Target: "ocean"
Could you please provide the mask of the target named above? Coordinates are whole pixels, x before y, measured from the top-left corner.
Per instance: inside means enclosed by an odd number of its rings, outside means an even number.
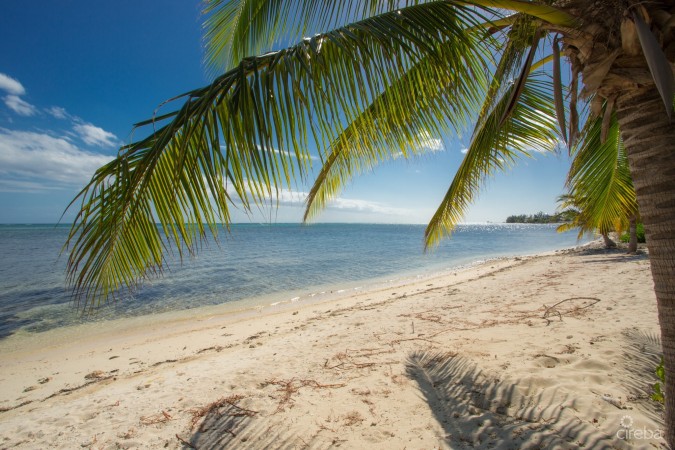
[[[36,333],[76,324],[224,304],[237,308],[273,307],[281,303],[303,302],[329,295],[343,294],[383,283],[403,282],[407,279],[455,269],[462,266],[492,258],[538,253],[577,245],[576,232],[557,233],[554,225],[508,224],[462,225],[436,249],[425,253],[423,247],[424,225],[340,224],[239,224],[219,234],[218,243],[208,241],[197,256],[183,261],[171,260],[162,277],[147,281],[140,290],[119,300],[100,307],[92,314],[83,314],[71,300],[65,281],[66,256],[60,254],[69,231],[67,226],[41,225],[0,225],[0,340],[15,333]]]

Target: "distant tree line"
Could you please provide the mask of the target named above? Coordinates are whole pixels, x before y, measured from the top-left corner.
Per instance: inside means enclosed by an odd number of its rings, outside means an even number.
[[[540,211],[533,215],[512,215],[506,218],[506,223],[533,223],[537,224],[548,223],[560,223],[566,221],[563,213],[561,213],[550,215]]]

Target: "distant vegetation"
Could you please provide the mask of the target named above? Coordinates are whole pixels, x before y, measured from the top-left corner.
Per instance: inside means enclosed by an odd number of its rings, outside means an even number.
[[[636,227],[637,242],[640,243],[646,243],[645,233],[644,231],[644,227],[642,223],[638,223]],[[621,234],[620,241],[624,243],[628,243],[630,238],[629,234],[628,232]]]
[[[533,215],[514,215],[510,216],[506,219],[506,223],[534,223],[538,224],[547,223],[560,223],[565,221],[563,214],[556,214],[552,215],[546,214],[542,212],[539,212]]]

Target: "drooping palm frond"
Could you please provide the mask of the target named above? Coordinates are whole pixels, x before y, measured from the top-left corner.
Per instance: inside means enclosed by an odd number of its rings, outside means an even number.
[[[193,251],[209,229],[215,235],[218,223],[229,223],[232,206],[248,210],[269,201],[278,190],[305,176],[311,157],[307,148],[311,137],[323,156],[326,148],[380,96],[423,61],[435,61],[436,70],[447,60],[443,47],[446,42],[466,43],[465,47],[478,45],[467,30],[483,26],[477,6],[513,7],[517,10],[527,10],[565,22],[570,16],[550,7],[519,0],[440,1],[436,2],[410,2],[413,6],[386,12],[303,40],[295,46],[255,57],[247,57],[207,86],[184,94],[172,101],[183,101],[180,108],[136,125],[152,128],[148,136],[121,149],[117,159],[100,169],[71,205],[79,204],[80,211],[68,239],[68,278],[75,298],[90,306],[106,300],[124,286],[133,290],[149,275],[162,271],[166,250],[173,247],[181,254]],[[261,20],[285,1],[242,1],[231,4],[262,5],[263,9],[229,10],[235,16],[225,14],[225,28],[258,21],[257,25],[240,32],[225,29],[214,39],[245,40],[240,52],[267,41],[244,36],[266,32]],[[419,144],[411,130],[421,130],[434,114],[414,118],[408,131],[399,134],[394,141]],[[491,18],[500,19],[498,12],[490,11]],[[430,109],[440,104],[428,99]],[[309,15],[293,23],[302,25]],[[283,20],[272,27],[284,28]]]
[[[279,189],[304,176],[310,159],[307,132],[311,132],[319,148],[326,147],[388,87],[423,60],[436,60],[437,67],[445,61],[442,46],[447,41],[474,43],[467,36],[465,28],[476,24],[474,8],[443,2],[436,2],[378,16],[320,35],[278,52],[245,59],[234,69],[217,78],[211,85],[187,93],[180,109],[140,124],[154,126],[150,136],[123,148],[113,162],[100,169],[78,198],[80,211],[67,243],[71,249],[68,261],[69,279],[77,299],[95,303],[106,299],[122,287],[134,288],[150,273],[161,270],[167,245],[190,253],[209,227],[214,234],[218,222],[229,223],[231,205],[240,204],[245,210],[265,202]],[[159,127],[154,121],[166,123]]]
[[[442,3],[437,1],[423,0],[384,1],[378,0],[305,0],[301,1],[267,0],[205,0],[203,11],[205,15],[204,38],[206,51],[205,60],[208,67],[216,74],[233,67],[243,58],[273,50],[275,45],[283,45],[298,40],[317,30],[327,30],[341,27],[349,23],[427,3]],[[504,9],[528,14],[547,22],[570,27],[576,25],[576,18],[552,6],[538,4],[525,0],[466,0],[446,2],[458,5],[469,5],[483,9]]]
[[[571,194],[563,194],[556,198],[559,205],[557,214],[561,219],[561,224],[557,226],[556,231],[560,233],[569,231],[573,229],[578,228],[583,221],[581,217],[581,213],[577,206],[577,201]],[[580,229],[578,237],[580,239],[587,230],[583,229]]]
[[[288,42],[297,41],[306,36],[310,27],[315,30],[329,30],[404,7],[412,6],[425,1],[407,1],[402,4],[377,0],[304,0],[304,1],[279,1],[279,0],[207,0],[204,2],[203,13],[205,15],[204,27],[205,61],[209,68],[216,73],[220,73],[235,65],[245,57],[271,51],[276,44],[286,47]],[[280,39],[286,39],[286,46]]]
[[[539,42],[528,38],[537,35],[536,25],[525,18],[518,28],[511,29],[502,56],[494,72],[500,76],[495,76],[476,123],[471,142],[447,192],[425,231],[425,244],[427,248],[437,244],[445,236],[450,234],[480,190],[486,179],[496,171],[508,168],[521,156],[528,156],[530,151],[549,151],[556,147],[559,138],[555,128],[555,112],[552,99],[553,87],[550,79],[538,76],[536,69],[551,58],[547,58],[532,66],[531,57]]]
[[[490,39],[488,28],[492,22],[483,22],[478,26],[467,28],[468,20],[459,16],[455,25],[458,34],[443,43],[435,57],[424,58],[386,89],[354,120],[350,123],[331,145],[307,198],[305,220],[309,220],[325,208],[330,201],[338,195],[342,188],[354,175],[367,170],[386,160],[400,155],[404,157],[423,152],[433,137],[449,131],[459,134],[472,118],[481,98],[485,93],[485,76],[489,63],[486,41]]]
[[[568,177],[567,183],[569,194],[580,213],[575,225],[583,231],[592,231],[597,230],[604,234],[615,230],[620,231],[628,226],[629,219],[638,215],[638,208],[625,150],[615,115],[608,111],[607,113],[611,119],[607,132],[606,140],[602,141],[603,127],[603,117],[598,117],[587,120],[578,144],[573,150],[574,157]]]

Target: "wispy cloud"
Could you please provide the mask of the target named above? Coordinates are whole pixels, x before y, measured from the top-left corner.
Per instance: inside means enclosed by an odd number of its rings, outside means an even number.
[[[36,114],[37,110],[34,106],[22,99],[20,96],[25,95],[26,91],[22,84],[17,80],[2,73],[0,73],[0,90],[4,91],[8,94],[4,98],[5,105],[16,113],[23,116],[31,116]]]
[[[0,89],[11,95],[20,96],[25,94],[25,89],[21,83],[17,80],[5,74],[0,73]]]
[[[339,210],[341,211],[365,213],[374,213],[383,215],[404,216],[409,216],[412,212],[406,209],[393,207],[381,203],[368,200],[358,199],[336,198],[327,205],[327,209]],[[272,190],[271,195],[267,197],[271,206],[287,206],[304,207],[309,192],[299,191],[284,188],[277,191]],[[233,189],[230,193],[233,197],[237,196]],[[247,193],[251,193],[251,189],[247,189]]]
[[[19,97],[15,95],[8,95],[4,97],[5,105],[16,113],[23,116],[32,116],[36,114],[37,110],[34,106],[25,101]]]
[[[73,129],[84,142],[89,145],[105,147],[112,147],[118,145],[118,139],[114,134],[107,131],[90,123],[78,123],[74,125]]]
[[[440,139],[434,138],[427,132],[421,132],[417,137],[417,147],[415,148],[415,152],[420,153],[434,153],[446,150],[445,149],[443,141]],[[399,151],[392,156],[393,159],[398,159],[404,156],[403,152]]]
[[[44,133],[30,132],[0,129],[0,189],[5,191],[10,190],[31,191],[52,189],[65,187],[80,186],[87,182],[98,167],[110,161],[112,157],[81,150],[66,138],[52,136]]]
[[[441,139],[434,138],[427,132],[423,132],[418,136],[419,142],[419,148],[431,152],[438,152],[444,150],[444,145]]]
[[[46,107],[45,112],[58,119],[65,119],[70,117],[70,116],[64,108],[56,106],[52,106],[54,107],[47,108]]]
[[[377,202],[360,199],[337,198],[328,205],[328,209],[335,209],[349,211],[374,213],[379,214],[399,216],[408,216],[412,212],[406,209],[393,207]]]

